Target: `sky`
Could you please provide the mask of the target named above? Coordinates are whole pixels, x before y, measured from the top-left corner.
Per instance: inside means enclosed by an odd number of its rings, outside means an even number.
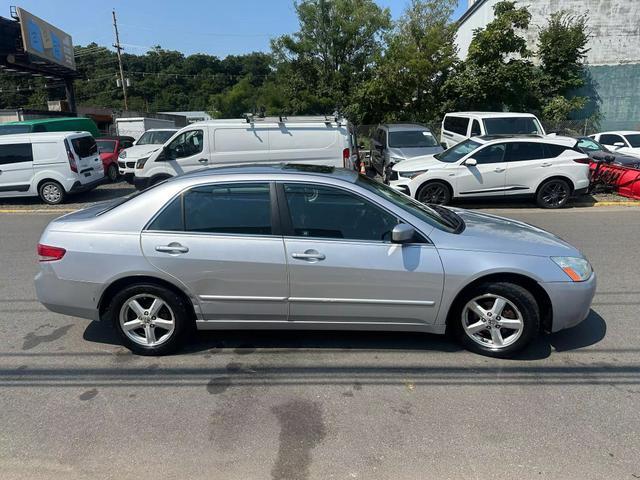
[[[112,0],[108,2],[101,0],[13,0],[0,2],[0,16],[10,18],[9,5],[16,5],[41,18],[71,35],[74,45],[85,45],[93,41],[104,46],[111,46],[114,40],[111,10],[115,8],[118,21],[120,40],[128,53],[143,54],[152,46],[159,45],[164,49],[180,51],[187,55],[195,53],[205,53],[222,57],[227,55],[269,50],[269,39],[287,33],[296,32],[298,24],[292,0],[194,0],[180,1],[158,0]],[[389,8],[394,19],[400,16],[410,0],[376,0],[379,5]],[[458,6],[452,18],[457,19],[466,8],[468,0],[458,0]]]

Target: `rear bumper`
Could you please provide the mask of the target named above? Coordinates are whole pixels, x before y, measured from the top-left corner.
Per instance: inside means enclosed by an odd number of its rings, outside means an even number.
[[[93,320],[99,320],[96,296],[100,285],[87,282],[81,282],[62,279],[57,276],[51,265],[41,264],[41,269],[36,276],[34,281],[37,299],[41,303],[49,310],[61,314]]]
[[[551,330],[554,332],[575,326],[581,322],[588,316],[593,298],[595,294],[597,281],[595,271],[589,279],[583,282],[558,282],[540,283],[549,296],[552,306],[553,317]]]
[[[573,193],[574,196],[579,196],[584,195],[588,193],[588,186],[586,187],[580,188],[575,190]]]
[[[97,187],[105,182],[106,177],[103,176],[98,179],[84,184],[79,181],[75,181],[68,193],[76,193],[85,192],[93,189]]]

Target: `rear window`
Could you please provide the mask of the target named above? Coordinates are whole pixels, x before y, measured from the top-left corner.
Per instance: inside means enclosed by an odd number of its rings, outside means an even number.
[[[89,136],[81,136],[83,137],[78,137],[71,140],[71,143],[76,154],[81,158],[83,158],[95,155],[97,152],[97,146],[96,142],[93,137]]]
[[[543,133],[536,119],[531,117],[504,117],[500,118],[492,118],[484,119],[485,130],[487,135],[535,134],[543,134]]]
[[[22,143],[18,144],[10,144],[0,145],[0,165],[11,164],[16,163],[29,162],[33,160],[32,147],[30,143]]]
[[[444,130],[466,136],[469,122],[468,118],[452,116],[446,116],[444,122]]]
[[[115,150],[116,146],[116,142],[113,140],[97,140],[96,142],[98,150],[101,153],[113,153]]]

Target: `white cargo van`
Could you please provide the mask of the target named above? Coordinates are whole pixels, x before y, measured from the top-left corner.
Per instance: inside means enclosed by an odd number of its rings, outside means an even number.
[[[168,140],[161,149],[151,153],[148,157],[137,159],[134,183],[140,190],[165,179],[205,167],[237,165],[252,163],[292,163],[354,168],[358,157],[355,132],[352,126],[344,119],[335,117],[274,117],[276,118],[214,120],[192,124],[181,129]]]
[[[443,120],[441,130],[441,143],[444,148],[449,148],[468,138],[487,135],[546,135],[540,122],[535,115],[528,113],[504,112],[454,112],[446,114]]]
[[[94,138],[88,132],[50,132],[46,133],[31,133],[0,136],[0,197],[15,197],[38,196],[47,204],[58,204],[63,202],[67,194],[90,190],[104,181],[104,170]]]

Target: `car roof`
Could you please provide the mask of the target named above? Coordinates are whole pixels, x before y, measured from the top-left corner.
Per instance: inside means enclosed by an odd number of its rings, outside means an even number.
[[[399,123],[395,124],[383,124],[382,127],[387,129],[391,132],[396,131],[431,131],[428,127],[418,124],[404,123]]]
[[[640,134],[640,131],[626,130],[621,130],[617,131],[609,131],[601,132],[597,133],[600,135],[607,134],[618,134],[622,135],[633,134]]]
[[[232,175],[253,176],[284,175],[321,176],[354,183],[358,176],[356,171],[328,166],[288,163],[283,163],[273,164],[252,164],[238,165],[200,169],[174,178],[168,181],[177,181],[196,178],[200,179],[225,175]]]
[[[144,134],[145,133],[147,132],[160,131],[170,131],[175,132],[181,129],[178,128],[168,127],[165,128],[153,128],[145,130]]]
[[[84,117],[56,117],[54,118],[43,118],[27,120],[19,121],[7,122],[4,124],[15,125],[30,125],[49,124],[53,124],[61,122],[78,121],[86,121],[91,119]]]
[[[464,115],[471,116],[476,116],[482,118],[489,118],[502,117],[506,118],[513,117],[525,117],[536,118],[534,114],[529,113],[509,112],[492,112],[470,111],[465,112],[450,112],[446,114],[446,116],[453,115],[457,115],[464,116]]]
[[[128,136],[103,136],[96,140],[135,140],[134,137]]]
[[[91,132],[81,131],[64,131],[60,132],[47,132],[27,133],[0,135],[0,144],[4,139],[9,140],[13,139],[22,140],[26,139],[33,140],[40,140],[48,138],[53,139],[62,139],[70,137],[85,136],[91,136]]]
[[[521,135],[489,135],[474,137],[472,137],[473,140],[483,144],[488,143],[502,141],[522,141],[538,143],[550,143],[572,147],[576,144],[577,140],[572,137],[553,135],[542,136],[542,135]]]

